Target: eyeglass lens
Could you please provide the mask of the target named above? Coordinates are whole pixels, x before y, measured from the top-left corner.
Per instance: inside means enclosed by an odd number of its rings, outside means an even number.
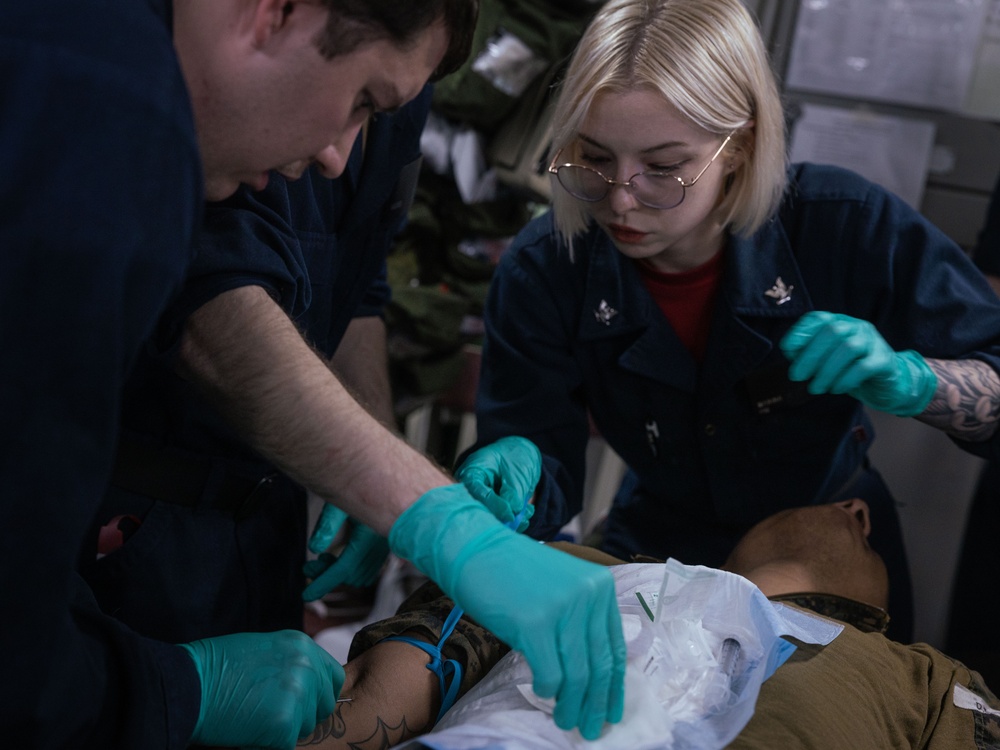
[[[675,176],[662,173],[640,173],[632,177],[628,185],[635,198],[645,205],[655,208],[670,208],[679,204],[684,198],[684,188],[681,183]],[[561,185],[573,196],[584,201],[594,202],[604,199],[610,190],[611,186],[600,173],[592,169],[576,165],[563,165],[558,168],[556,174]]]

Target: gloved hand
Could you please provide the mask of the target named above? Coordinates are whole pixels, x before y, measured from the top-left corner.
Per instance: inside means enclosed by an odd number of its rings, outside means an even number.
[[[201,704],[199,716],[191,742],[211,746],[277,748],[291,750],[299,737],[308,735],[319,722],[331,714],[345,678],[344,670],[336,660],[302,632],[288,630],[272,633],[241,633],[205,639],[182,645],[193,658],[201,683]]]
[[[845,315],[819,311],[804,314],[780,342],[780,347],[791,362],[789,378],[799,381],[809,380],[808,389],[811,393],[849,394],[874,409],[900,416],[916,416],[925,410],[936,390],[938,379],[921,355],[913,351],[896,352],[886,342],[871,323]]]
[[[541,453],[531,441],[521,437],[511,436],[502,438],[471,453],[455,473],[455,478],[462,482],[471,495],[481,502],[504,524],[509,524],[528,502],[541,476]],[[535,507],[528,504],[527,511],[516,531],[520,532],[526,529]]]
[[[313,579],[303,592],[303,600],[312,601],[320,598],[341,584],[361,587],[370,585],[376,580],[389,553],[388,541],[370,528],[348,517],[345,512],[326,502],[309,541],[309,549],[320,556],[306,563],[303,570],[307,577]],[[345,548],[339,557],[326,552],[345,520],[349,522],[349,535]]]
[[[524,655],[534,674],[534,691],[541,697],[556,697],[554,718],[559,728],[568,729],[578,726],[585,739],[597,738],[605,722],[619,722],[623,712],[626,651],[613,577],[608,569],[549,548],[503,526],[458,483],[428,491],[398,517],[389,534],[390,548],[435,581],[467,614]]]

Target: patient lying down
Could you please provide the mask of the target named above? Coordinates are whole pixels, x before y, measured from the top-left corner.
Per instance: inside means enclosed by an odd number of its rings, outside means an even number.
[[[867,504],[860,500],[783,511],[754,526],[737,545],[722,568],[754,583],[767,597],[811,611],[845,624],[843,632],[826,646],[797,642],[794,654],[761,686],[754,715],[728,747],[745,749],[812,748],[855,750],[863,747],[924,748],[1000,748],[1000,704],[975,672],[925,644],[903,645],[886,639],[888,584],[884,563],[866,542],[870,527]],[[341,696],[351,700],[339,703],[334,714],[298,744],[330,748],[387,748],[431,730],[442,700],[438,677],[426,668],[428,654],[408,643],[383,639],[400,634],[428,643],[436,643],[452,604],[430,583],[405,601],[396,616],[364,628],[354,640]],[[478,683],[509,649],[474,622],[463,618],[445,643],[442,657],[462,664],[461,695]],[[611,566],[622,562],[589,548],[563,544],[567,552]]]

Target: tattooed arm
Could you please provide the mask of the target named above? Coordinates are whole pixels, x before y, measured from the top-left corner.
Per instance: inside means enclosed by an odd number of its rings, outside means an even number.
[[[406,643],[389,641],[380,643],[345,664],[346,679],[340,696],[352,700],[339,703],[331,716],[319,724],[311,737],[299,740],[298,745],[325,750],[385,750],[430,729],[437,713],[440,699],[437,677],[425,667],[429,659],[426,653]],[[407,633],[411,637],[420,638],[419,634]]]
[[[439,709],[440,695],[437,678],[426,666],[429,657],[421,650],[406,643],[388,641],[377,644],[345,664],[345,680],[340,696],[352,700],[338,703],[333,714],[318,724],[312,735],[299,740],[297,746],[319,750],[386,750],[406,740],[430,730]],[[426,641],[420,633],[410,631],[405,635]]]
[[[956,438],[974,442],[985,441],[994,435],[1000,422],[1000,377],[992,367],[984,362],[972,359],[962,360],[926,359],[927,363],[937,376],[938,382],[936,392],[925,410],[917,419],[939,429]]]

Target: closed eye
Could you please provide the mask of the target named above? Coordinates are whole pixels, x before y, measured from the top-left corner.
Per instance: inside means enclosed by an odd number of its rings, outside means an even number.
[[[591,154],[581,150],[580,157],[580,162],[585,165],[597,168],[612,163],[612,159],[604,155]]]
[[[650,164],[646,166],[646,171],[651,172],[668,173],[668,174],[676,171],[686,163],[686,161],[682,161],[674,164]]]

